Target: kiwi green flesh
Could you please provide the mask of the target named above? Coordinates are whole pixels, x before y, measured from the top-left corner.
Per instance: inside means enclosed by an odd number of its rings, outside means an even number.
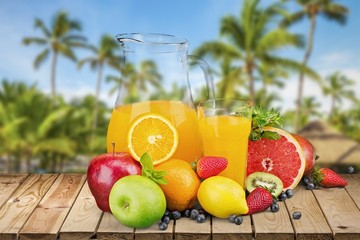
[[[276,197],[280,195],[283,189],[283,184],[280,178],[272,174],[263,172],[254,172],[248,176],[245,183],[247,191],[252,192],[255,188],[260,187],[267,189],[271,192],[274,197]]]

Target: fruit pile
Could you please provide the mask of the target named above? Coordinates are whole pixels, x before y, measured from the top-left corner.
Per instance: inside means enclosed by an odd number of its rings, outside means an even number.
[[[136,120],[130,128],[127,138],[129,143],[129,151],[109,153],[96,156],[90,162],[87,173],[88,184],[98,206],[102,211],[109,212],[123,225],[134,228],[146,228],[158,222],[160,230],[167,229],[169,222],[184,217],[189,218],[199,223],[205,222],[209,215],[220,218],[228,218],[229,222],[239,225],[243,222],[242,216],[269,210],[273,212],[279,211],[278,201],[283,201],[294,196],[294,189],[302,179],[306,189],[313,189],[317,187],[344,187],[347,183],[342,177],[329,169],[314,169],[316,155],[314,147],[308,140],[298,135],[291,134],[265,121],[260,124],[259,117],[253,116],[253,131],[249,142],[247,174],[245,185],[247,192],[236,181],[219,175],[228,165],[227,159],[220,156],[204,156],[192,165],[183,160],[170,158],[177,148],[178,136],[176,130],[168,120],[157,114],[146,114]],[[293,218],[298,220],[301,216],[301,212],[293,212]],[[274,113],[273,118],[278,118]]]

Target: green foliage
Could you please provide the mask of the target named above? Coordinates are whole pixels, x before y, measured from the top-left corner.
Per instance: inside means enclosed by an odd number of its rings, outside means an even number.
[[[158,184],[167,184],[167,180],[163,177],[168,173],[165,171],[159,171],[155,170],[151,156],[147,153],[146,152],[141,156],[140,161],[142,168],[142,176],[144,176],[152,180]]]
[[[273,132],[266,131],[265,132],[264,127],[268,126],[275,127],[280,127],[281,125],[282,117],[279,112],[274,110],[275,109],[266,110],[260,107],[254,107],[252,110],[252,124],[251,131],[249,139],[252,140],[258,140],[262,138],[273,139],[279,139],[280,136],[277,133]]]

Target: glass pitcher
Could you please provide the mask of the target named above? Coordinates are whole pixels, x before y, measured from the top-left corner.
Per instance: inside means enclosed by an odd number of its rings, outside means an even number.
[[[176,158],[191,162],[202,156],[202,143],[197,121],[196,111],[194,106],[188,74],[188,69],[190,64],[196,64],[200,66],[203,71],[209,100],[214,98],[214,93],[213,80],[206,62],[188,55],[188,40],[171,35],[159,34],[147,34],[132,33],[128,34],[120,34],[115,37],[120,44],[124,60],[122,67],[122,73],[121,82],[115,106],[109,123],[107,135],[107,152],[113,152],[128,151],[128,142],[127,138],[129,129],[134,120],[145,114],[150,113],[159,114],[171,122],[176,129],[178,134],[178,144],[174,153],[171,158]]]

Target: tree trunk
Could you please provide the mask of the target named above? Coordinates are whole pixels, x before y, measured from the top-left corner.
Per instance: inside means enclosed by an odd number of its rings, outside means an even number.
[[[52,105],[55,106],[56,104],[56,78],[55,80],[56,72],[56,66],[58,53],[55,50],[53,53],[51,65],[51,79],[50,77],[51,85],[51,93]]]
[[[256,105],[255,96],[254,80],[253,75],[253,70],[252,63],[248,62],[246,64],[246,72],[248,77],[249,85],[249,90],[250,100],[253,105]]]
[[[310,29],[308,35],[308,44],[304,57],[302,64],[302,65],[299,76],[298,88],[296,104],[295,120],[294,127],[294,131],[297,132],[299,128],[301,115],[302,101],[303,95],[304,75],[304,70],[307,65],[308,60],[310,57],[312,51],[313,43],[314,32],[316,27],[316,16],[312,15],[310,19],[311,23]]]
[[[100,63],[99,65],[97,81],[96,87],[95,100],[94,113],[93,124],[92,128],[94,133],[97,127],[98,121],[98,102],[100,94],[101,86],[102,75],[103,67],[103,63]]]

